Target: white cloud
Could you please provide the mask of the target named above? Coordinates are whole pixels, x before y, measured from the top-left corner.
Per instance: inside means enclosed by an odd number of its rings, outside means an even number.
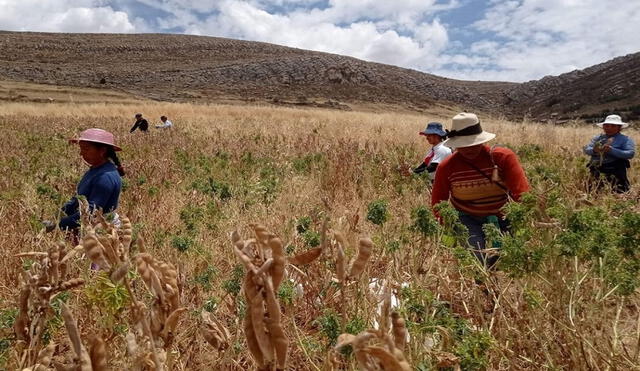
[[[0,29],[16,31],[68,32],[130,33],[137,30],[125,12],[115,11],[109,6],[103,6],[103,1],[80,0],[42,1],[38,0],[0,0]]]
[[[562,73],[596,64],[617,56],[639,51],[636,35],[640,32],[640,2],[623,0],[486,0],[484,15],[476,0],[394,0],[217,0],[0,0],[0,29],[33,31],[83,32],[153,32],[180,29],[186,33],[269,42],[293,47],[339,54],[416,69],[449,77],[467,79],[524,81]],[[461,7],[467,7],[468,13],[477,12],[479,20],[474,23],[457,24],[447,15]],[[138,10],[140,6],[157,9],[157,13]]]
[[[640,19],[640,3],[636,1],[564,0],[538,0],[510,1],[494,1],[493,7],[474,25],[477,30],[501,38],[503,42],[479,41],[473,44],[470,49],[471,54],[486,55],[492,60],[485,68],[472,64],[462,65],[454,72],[449,74],[458,78],[485,79],[489,76],[503,80],[522,81],[541,78],[546,75],[556,75],[600,63],[618,56],[640,51],[640,45],[632,35],[640,34],[640,23],[632,20]]]

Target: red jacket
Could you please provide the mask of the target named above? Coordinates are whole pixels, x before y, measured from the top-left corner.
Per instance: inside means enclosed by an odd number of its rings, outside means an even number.
[[[521,194],[529,190],[529,185],[523,169],[515,153],[508,148],[496,147],[490,152],[490,148],[485,145],[478,157],[472,160],[466,160],[459,153],[455,152],[447,158],[438,166],[432,192],[431,202],[432,207],[442,201],[449,200],[455,208],[468,214],[477,216],[500,215],[500,210],[510,197],[517,201],[520,199]],[[498,167],[501,180],[497,184],[491,180],[494,162]],[[468,164],[471,163],[483,172],[485,176]]]

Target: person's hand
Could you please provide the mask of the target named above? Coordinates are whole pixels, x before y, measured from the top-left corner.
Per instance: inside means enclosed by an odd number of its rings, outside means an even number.
[[[55,229],[57,225],[55,222],[48,220],[43,220],[42,223],[47,233],[51,232]]]
[[[601,149],[601,152],[606,153],[610,151],[611,147],[609,144],[605,144]]]
[[[598,153],[599,154],[602,150],[602,145],[600,143],[596,143],[593,147],[593,151],[594,153]]]

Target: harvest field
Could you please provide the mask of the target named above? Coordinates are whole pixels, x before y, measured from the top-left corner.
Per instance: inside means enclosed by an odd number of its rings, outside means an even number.
[[[640,365],[640,300],[636,289],[640,282],[640,222],[638,161],[631,161],[632,194],[620,196],[586,193],[587,168],[580,148],[601,129],[583,124],[563,127],[508,121],[479,114],[484,129],[498,134],[496,142],[514,149],[521,158],[533,190],[521,203],[506,208],[512,223],[512,235],[492,237],[503,245],[499,271],[488,275],[460,245],[464,235],[450,218],[451,208],[443,208],[444,225],[439,225],[430,213],[428,184],[423,176],[404,176],[401,169],[419,164],[428,146],[417,134],[429,121],[440,120],[448,125],[455,111],[440,111],[428,115],[345,112],[268,107],[145,103],[135,104],[51,104],[7,103],[0,106],[0,233],[5,261],[0,272],[0,369],[21,369],[50,361],[50,367],[83,363],[75,355],[88,352],[94,369],[153,369],[161,364],[167,370],[256,369],[246,338],[242,319],[257,308],[242,289],[247,271],[234,252],[232,240],[257,238],[250,225],[257,222],[280,239],[286,256],[290,258],[325,244],[320,257],[306,265],[287,263],[285,275],[276,293],[282,325],[273,327],[273,300],[265,299],[269,315],[263,335],[280,344],[276,331],[281,328],[288,342],[286,370],[358,369],[358,344],[335,349],[340,333],[357,334],[375,327],[398,330],[398,317],[404,318],[409,339],[391,338],[413,369],[513,370],[524,369],[638,369]],[[56,261],[75,247],[59,233],[45,234],[40,220],[57,218],[60,205],[70,197],[85,168],[76,148],[66,140],[90,126],[115,132],[127,173],[118,211],[133,224],[130,264],[111,256],[112,272],[89,271],[89,258],[78,254],[65,262],[66,275],[32,277],[30,297],[24,269],[45,271],[41,260]],[[143,112],[149,120],[166,114],[175,126],[171,131],[129,134],[134,112]],[[373,251],[361,274],[344,267],[357,256],[359,238],[371,238]],[[381,337],[368,340],[370,349],[393,348]],[[160,289],[145,275],[153,269],[166,288]],[[640,143],[640,135],[633,128],[626,133]],[[391,309],[383,304],[389,292],[393,298]],[[153,332],[157,349],[145,342]],[[15,257],[20,253],[33,251],[46,253]],[[124,225],[119,239],[127,240]]]

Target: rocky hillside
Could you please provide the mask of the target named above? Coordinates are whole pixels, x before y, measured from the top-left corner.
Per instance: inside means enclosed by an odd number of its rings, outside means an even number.
[[[456,105],[462,109],[473,109],[503,113],[512,116],[528,115],[535,118],[544,118],[553,112],[562,116],[592,113],[594,105],[638,102],[638,89],[640,54],[632,55],[581,71],[522,84],[503,82],[474,82],[449,79],[398,67],[362,61],[354,58],[291,48],[270,44],[209,37],[157,34],[128,35],[106,34],[60,34],[0,32],[0,80],[7,80],[120,90],[151,99],[175,101],[220,101],[224,100],[265,101],[274,103],[332,107],[348,109],[351,104],[375,104],[392,105],[419,111],[435,105]]]
[[[548,76],[541,79],[520,84],[506,92],[508,110],[513,113],[539,118],[551,116],[564,117],[601,118],[606,112],[617,111],[631,119],[640,119],[640,52],[621,57],[581,70],[577,70],[557,76]]]

